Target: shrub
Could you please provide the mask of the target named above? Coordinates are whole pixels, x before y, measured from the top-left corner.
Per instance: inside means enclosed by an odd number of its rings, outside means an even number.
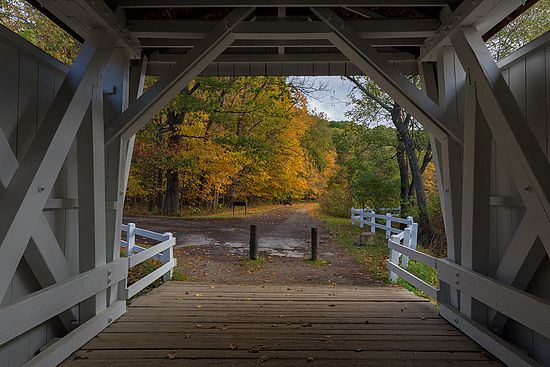
[[[319,207],[322,213],[332,216],[337,217],[345,218],[350,217],[350,210],[353,205],[352,197],[350,191],[347,187],[334,187],[329,189],[326,193],[319,198]]]

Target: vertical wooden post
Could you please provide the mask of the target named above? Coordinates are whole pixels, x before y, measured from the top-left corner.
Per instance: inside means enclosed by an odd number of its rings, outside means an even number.
[[[250,227],[250,240],[249,244],[250,248],[249,253],[249,258],[252,260],[256,260],[258,257],[258,245],[257,230],[257,226],[251,224]]]
[[[318,228],[316,227],[312,227],[311,230],[311,260],[316,261],[314,260],[318,260],[319,256],[318,255],[318,249],[319,239]]]
[[[399,254],[398,252],[392,249],[391,251],[390,249],[390,262],[395,265],[398,266]],[[396,283],[398,278],[397,274],[391,271],[390,272],[390,279],[392,283]],[[394,242],[399,243],[400,241],[398,237],[394,235],[395,236],[391,236],[391,240]]]
[[[360,209],[360,219],[359,217],[360,223],[360,228],[363,228],[364,226],[364,209]]]
[[[411,241],[411,229],[412,228],[408,227],[404,229],[403,246],[410,247]],[[408,256],[407,256],[403,254],[402,257],[402,267],[405,269],[407,269],[408,265],[408,260],[409,260]]]
[[[135,223],[129,223],[128,225],[127,238],[127,256],[129,257],[134,254],[135,238],[135,233],[136,227]]]
[[[173,248],[172,246],[167,249],[163,251],[162,260],[162,264],[166,264],[172,261],[173,257]],[[167,281],[171,280],[173,273],[173,268],[171,268],[168,272],[163,275],[163,281]],[[162,234],[167,237],[167,241],[173,238],[173,234],[169,232]]]
[[[392,214],[388,213],[386,215],[387,219],[386,220],[386,227],[391,227],[391,220]],[[391,231],[389,230],[390,229],[386,230],[386,239],[390,239],[391,235]]]
[[[417,223],[413,223],[411,226],[411,237],[410,248],[415,249],[416,251],[417,245],[418,228],[418,224]]]
[[[376,229],[375,224],[376,222],[375,211],[372,211],[370,212],[371,216],[370,220],[371,222],[371,232],[374,233],[375,233]]]

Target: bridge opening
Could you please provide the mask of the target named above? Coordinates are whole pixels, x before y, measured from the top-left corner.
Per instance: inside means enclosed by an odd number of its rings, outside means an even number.
[[[118,354],[118,363],[212,362],[213,350],[227,352],[242,363],[329,363],[367,359],[400,361],[421,354],[418,365],[429,359],[445,364],[449,353],[474,365],[499,363],[481,352],[465,334],[507,365],[530,365],[547,362],[549,304],[547,287],[550,209],[548,145],[548,32],[499,62],[495,61],[483,40],[531,4],[518,1],[311,2],[255,3],[184,2],[106,1],[45,1],[38,6],[52,19],[83,42],[72,65],[65,66],[3,28],[0,32],[2,113],[0,219],[0,351],[9,365],[56,365],[86,343],[66,364],[105,364]],[[347,205],[323,174],[330,165],[331,148],[324,150],[320,133],[328,129],[353,130],[356,125],[331,123],[309,113],[284,77],[290,75],[349,76],[366,108],[383,110],[394,125],[395,160],[409,166],[398,173],[410,172],[418,208],[422,206],[420,155],[427,156],[430,141],[445,232],[446,259],[434,258],[414,247],[416,240],[429,231],[430,217],[420,210],[417,220],[372,213],[366,206],[380,207],[381,193],[355,192],[358,207],[348,208],[351,222],[371,230],[382,229],[391,255],[386,265],[392,279],[403,278],[439,302],[439,318],[427,301],[391,288],[342,288],[325,295],[325,288],[219,288],[165,285],[129,306],[125,302],[157,278],[171,278],[177,261],[177,234],[161,228],[155,231],[124,223],[124,203],[136,210],[142,202],[155,203],[155,185],[164,187],[162,209],[172,213],[181,211],[179,188],[211,206],[261,197],[258,187],[266,187],[281,204],[291,204],[293,197],[311,198],[316,184],[326,185],[328,208]],[[152,166],[153,174],[130,173],[132,154],[146,162],[160,147],[175,151]],[[261,335],[280,326],[272,317],[251,323],[246,320],[267,316],[257,306],[288,320],[274,342]],[[436,287],[408,271],[417,262],[437,270]],[[131,269],[153,259],[159,266],[136,282],[130,281]],[[385,135],[372,127],[343,137],[363,142]],[[399,131],[414,125],[413,118],[428,131],[420,148],[403,137],[423,134],[418,130]],[[152,179],[153,193],[140,193],[135,177]],[[432,342],[410,340],[410,331],[424,329]],[[229,329],[219,317],[230,317],[231,330],[226,337],[208,334]],[[182,311],[186,314],[171,331],[163,328]],[[308,205],[279,208],[307,215]],[[373,177],[349,177],[360,188]],[[248,169],[265,168],[249,176],[230,173]],[[395,334],[394,318],[408,330]],[[209,110],[193,107],[210,100]],[[356,75],[367,75],[380,89]],[[155,118],[160,123],[138,131]],[[314,345],[300,343],[306,334]],[[152,331],[146,341],[141,335],[145,329]],[[409,339],[409,349],[397,348]],[[383,302],[387,315],[376,307]],[[409,179],[398,188],[409,189]],[[249,336],[245,344],[233,341]],[[354,167],[363,174],[369,167]],[[151,243],[134,242],[136,236]],[[400,200],[401,210],[410,203]]]

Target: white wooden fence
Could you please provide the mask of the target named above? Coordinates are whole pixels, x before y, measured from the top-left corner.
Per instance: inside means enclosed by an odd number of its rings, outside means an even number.
[[[390,212],[384,215],[375,213],[375,211],[370,211],[363,209],[351,208],[351,215],[352,225],[357,221],[362,229],[366,225],[370,226],[370,231],[374,233],[378,229],[384,230],[386,233],[386,239],[390,240],[392,234],[396,234],[403,242],[403,246],[416,249],[417,244],[418,224],[414,222],[413,216],[409,216],[405,219],[393,216]],[[392,250],[391,253],[390,259],[394,264],[398,264],[400,258],[402,258],[402,266],[406,269],[408,265],[408,256]],[[404,230],[392,227],[393,222],[406,225]],[[397,273],[390,271],[390,277],[393,283],[397,281]],[[378,223],[377,220],[384,222],[384,224]]]
[[[173,248],[176,242],[172,234],[168,232],[163,234],[158,233],[136,227],[134,223],[130,223],[127,225],[122,224],[121,230],[126,233],[127,241],[121,240],[121,247],[126,248],[128,259],[128,269],[149,259],[154,258],[162,262],[163,265],[127,288],[127,299],[131,298],[153,282],[162,277],[167,281],[171,278],[173,269],[176,265],[176,260],[173,255]],[[160,242],[148,248],[136,245],[135,240],[136,235],[142,237]]]
[[[371,232],[375,232],[376,228],[386,231],[386,237],[390,251],[390,257],[387,263],[391,281],[395,284],[400,276],[435,300],[438,298],[438,289],[436,289],[411,273],[407,271],[409,258],[411,258],[433,268],[437,268],[437,259],[417,251],[418,224],[414,222],[414,220],[410,215],[405,219],[396,217],[389,213],[382,215],[368,210],[352,208],[351,213],[352,225],[357,221],[362,229],[366,225],[370,226]],[[406,228],[402,229],[392,227],[392,222],[406,225]],[[377,219],[386,222],[383,224],[376,222]]]

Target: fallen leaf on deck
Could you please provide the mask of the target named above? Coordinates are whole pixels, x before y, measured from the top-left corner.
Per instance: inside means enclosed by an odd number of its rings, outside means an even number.
[[[166,357],[168,359],[174,359],[178,356],[177,355],[175,351],[172,352],[167,354]]]
[[[236,350],[238,347],[237,345],[233,344],[229,344],[228,347],[228,349],[232,350]]]

